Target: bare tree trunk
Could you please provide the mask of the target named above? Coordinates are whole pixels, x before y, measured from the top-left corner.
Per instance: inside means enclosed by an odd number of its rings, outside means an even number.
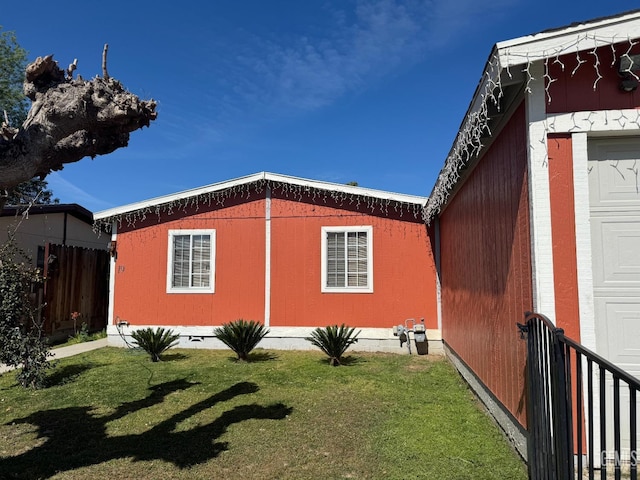
[[[75,62],[65,71],[59,68],[53,56],[39,57],[27,67],[24,88],[25,95],[33,102],[26,120],[19,129],[12,128],[4,123],[0,129],[0,209],[4,203],[2,193],[36,176],[43,178],[52,171],[59,170],[67,163],[75,162],[87,156],[93,157],[109,153],[128,144],[130,132],[149,125],[156,117],[156,101],[144,101],[126,90],[121,84],[106,73],[106,46],[103,55],[103,76],[87,81],[80,77],[72,78]]]

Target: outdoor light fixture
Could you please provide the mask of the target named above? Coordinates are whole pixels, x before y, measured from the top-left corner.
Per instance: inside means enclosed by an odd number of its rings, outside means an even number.
[[[637,89],[639,82],[639,78],[638,73],[640,73],[640,55],[631,55],[625,54],[620,57],[618,69],[618,74],[622,79],[620,83],[620,89],[626,92],[631,92]]]

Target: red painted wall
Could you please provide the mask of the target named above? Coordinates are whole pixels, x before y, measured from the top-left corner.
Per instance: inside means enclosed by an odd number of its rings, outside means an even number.
[[[632,55],[640,53],[640,44],[635,45],[629,52],[629,43],[625,41],[614,45],[615,58],[611,46],[601,47],[596,50],[597,58],[597,71],[596,67],[596,55],[590,52],[581,52],[579,58],[575,53],[562,56],[557,60],[551,58],[547,64],[550,78],[557,80],[548,86],[549,95],[552,99],[547,104],[547,113],[560,113],[595,110],[623,109],[634,108],[640,105],[640,89],[630,92],[624,92],[619,87],[621,78],[618,74],[618,63],[620,56],[628,52]],[[598,71],[602,78],[598,79]]]
[[[387,218],[340,208],[273,198],[272,203],[272,277],[271,326],[319,326],[346,323],[352,326],[386,328],[402,323],[408,318],[424,318],[427,328],[437,328],[435,269],[426,228],[420,217],[416,220],[405,212],[404,219]],[[373,229],[373,261],[374,293],[321,293],[321,227],[326,226],[345,226],[349,225],[371,225]]]
[[[114,316],[127,321],[132,325],[218,325],[241,318],[262,321],[264,316],[264,200],[257,200],[220,209],[206,209],[202,206],[191,215],[175,215],[176,219],[160,223],[151,215],[143,228],[127,229],[118,234],[116,263]],[[216,229],[215,294],[166,294],[168,239],[168,229]]]
[[[332,198],[312,199],[300,194],[290,197],[276,188],[271,203],[271,326],[320,326],[344,322],[352,326],[390,328],[409,318],[424,318],[428,328],[437,328],[436,274],[427,232],[419,211],[416,218],[405,210],[402,214],[382,206],[355,208],[347,199],[342,206]],[[240,199],[221,209],[199,207],[198,211],[178,212],[159,223],[154,215],[132,227],[122,227],[118,232],[114,316],[136,325],[148,324],[204,326],[217,325],[240,318],[264,321],[265,286],[265,203],[264,198],[244,203]],[[321,293],[321,227],[337,225],[369,225],[373,226],[374,293]],[[166,294],[168,229],[203,229],[216,228],[215,294]]]
[[[521,105],[442,214],[440,218],[442,306],[443,339],[475,373],[521,424],[527,423],[524,393],[526,342],[519,339],[516,324],[522,321],[524,312],[532,309],[531,267],[525,109]]]
[[[548,136],[549,175],[551,210],[552,236],[556,325],[565,330],[565,334],[576,341],[580,341],[580,324],[577,280],[577,269],[574,196],[573,177],[573,160],[571,134],[557,135]]]

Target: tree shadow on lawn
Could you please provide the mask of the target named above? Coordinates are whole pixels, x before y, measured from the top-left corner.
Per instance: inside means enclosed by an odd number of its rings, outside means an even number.
[[[65,384],[78,378],[81,374],[90,369],[98,367],[103,365],[89,362],[91,363],[66,365],[66,366],[59,368],[55,368],[46,378],[46,386],[51,387]]]
[[[247,360],[240,360],[237,355],[227,357],[230,362],[239,364],[246,363],[256,363],[277,360],[278,356],[274,353],[270,352],[252,352],[247,355]]]
[[[188,356],[181,353],[171,353],[167,354],[162,354],[161,357],[161,361],[167,362],[170,361],[180,361],[188,358]]]
[[[213,422],[184,431],[174,431],[179,423],[221,402],[227,401],[239,396],[257,392],[260,387],[250,382],[240,382],[168,418],[143,433],[120,436],[108,436],[106,430],[108,423],[145,408],[161,403],[168,394],[197,385],[182,379],[153,386],[147,398],[121,404],[111,415],[97,417],[90,406],[45,410],[11,422],[30,424],[37,427],[39,438],[45,439],[44,443],[22,454],[12,457],[0,458],[0,470],[3,478],[48,478],[59,472],[97,464],[114,459],[132,457],[135,461],[160,460],[170,462],[182,469],[208,461],[228,449],[227,443],[215,441],[233,424],[252,419],[284,419],[294,409],[278,402],[267,406],[255,404],[240,405],[224,412]]]
[[[278,359],[278,357],[275,353],[266,351],[254,351],[248,354],[248,362],[265,362]]]
[[[365,362],[363,358],[359,356],[348,355],[341,357],[339,366],[350,366],[358,364]],[[321,358],[318,362],[325,365],[330,366],[330,360],[328,356],[326,356]]]
[[[87,362],[89,363],[68,365],[59,368],[53,364],[52,372],[47,374],[45,381],[45,385],[47,388],[66,384],[78,378],[81,374],[90,369],[102,366],[102,364]],[[5,374],[11,374],[16,375],[20,372],[17,370],[10,370]],[[19,386],[18,381],[12,386]]]

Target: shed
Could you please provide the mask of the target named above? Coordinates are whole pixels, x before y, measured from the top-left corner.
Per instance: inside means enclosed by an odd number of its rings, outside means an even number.
[[[545,314],[571,337],[635,375],[640,375],[640,183],[640,92],[637,88],[640,70],[640,10],[572,25],[498,43],[492,49],[471,103],[426,207],[426,220],[438,232],[441,250],[437,268],[441,285],[442,334],[446,350],[516,443],[523,448],[526,423],[525,388],[525,342],[519,341],[516,324],[528,310]]]

